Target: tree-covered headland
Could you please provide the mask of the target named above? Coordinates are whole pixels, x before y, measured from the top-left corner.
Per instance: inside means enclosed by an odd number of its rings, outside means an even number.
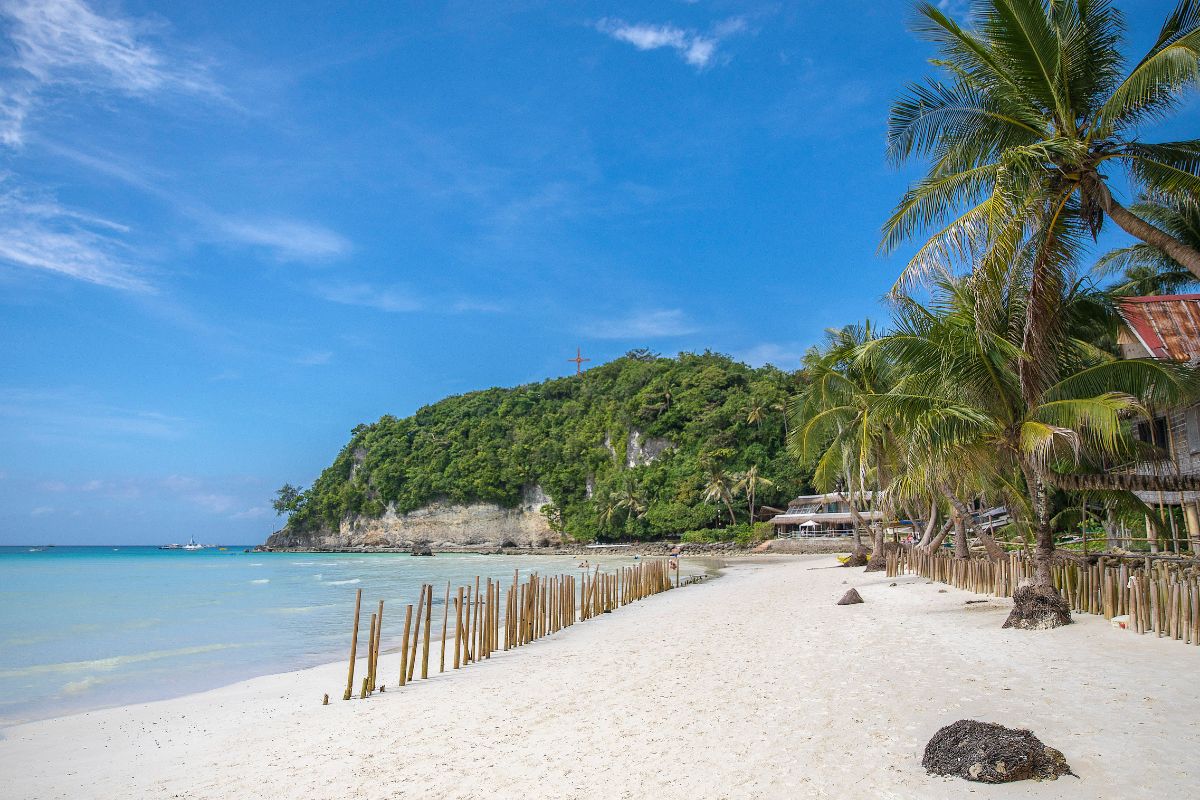
[[[276,510],[290,515],[287,525],[294,530],[336,526],[343,518],[382,515],[390,504],[400,514],[440,501],[455,503],[487,502],[514,508],[533,487],[541,487],[552,503],[543,509],[553,527],[576,540],[652,539],[707,529],[744,527],[763,505],[781,507],[806,484],[806,472],[786,454],[786,401],[798,389],[795,376],[770,366],[754,369],[717,353],[683,354],[671,359],[640,350],[578,375],[510,388],[494,388],[442,399],[403,419],[388,415],[373,423],[359,425],[331,465],[304,491],[286,485],[277,496]]]

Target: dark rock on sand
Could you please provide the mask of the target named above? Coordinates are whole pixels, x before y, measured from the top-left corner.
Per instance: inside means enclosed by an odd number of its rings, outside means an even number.
[[[836,603],[839,605],[862,604],[864,601],[856,589],[852,588]]]
[[[1002,627],[1029,630],[1049,629],[1071,624],[1072,620],[1069,606],[1053,587],[1037,585],[1028,585],[1017,588],[1013,595],[1013,608]]]
[[[843,565],[845,567],[863,567],[867,565],[870,553],[864,547],[857,547]]]
[[[973,720],[960,720],[939,730],[931,739],[925,748],[922,766],[932,774],[961,777],[967,780],[986,783],[1000,783],[1031,779],[1035,780],[1054,779],[1065,774],[1074,775],[1061,752],[1042,743],[1032,732]]]

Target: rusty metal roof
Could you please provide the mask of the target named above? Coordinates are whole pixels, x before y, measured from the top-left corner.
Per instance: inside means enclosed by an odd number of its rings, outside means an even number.
[[[1178,361],[1200,361],[1200,294],[1171,295],[1121,298],[1118,302],[1119,313],[1137,339],[1154,358]]]

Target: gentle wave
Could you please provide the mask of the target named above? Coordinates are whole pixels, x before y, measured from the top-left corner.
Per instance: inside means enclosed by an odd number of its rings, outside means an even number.
[[[334,581],[321,581],[322,585],[336,586],[341,585],[356,584],[362,581],[358,578],[353,578],[353,579]]]
[[[62,690],[64,694],[71,695],[82,693],[104,682],[95,676],[87,676],[78,681],[69,682],[63,685]]]
[[[270,579],[263,578],[265,579],[257,579],[249,581],[252,584],[268,584],[270,581]]]
[[[130,664],[205,653],[247,646],[245,644],[221,643],[188,647],[171,650],[165,650],[117,656],[93,660],[32,665],[27,667],[0,671],[0,678],[12,678],[38,675],[91,670],[111,671]]]

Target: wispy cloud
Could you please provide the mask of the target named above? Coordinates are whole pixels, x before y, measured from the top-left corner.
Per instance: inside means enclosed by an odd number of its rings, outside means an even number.
[[[739,16],[721,22],[706,32],[678,27],[672,24],[628,23],[622,20],[606,18],[599,21],[596,26],[597,30],[615,39],[629,44],[642,51],[666,48],[673,50],[687,63],[699,69],[707,67],[713,60],[720,42],[728,37],[744,31],[747,27],[745,20]]]
[[[380,285],[361,282],[331,282],[314,284],[311,289],[318,297],[339,304],[367,308],[390,313],[410,313],[421,312],[444,313],[501,313],[508,309],[497,301],[466,297],[442,298],[418,294],[404,287]]]
[[[582,330],[585,334],[602,339],[631,339],[662,338],[682,336],[697,332],[699,328],[689,320],[684,312],[678,309],[663,309],[638,312],[616,318],[594,322]]]
[[[162,33],[162,26],[148,20],[101,15],[81,0],[0,0],[0,17],[6,19],[12,54],[6,61],[11,75],[0,94],[0,142],[14,147],[24,143],[26,124],[41,97],[62,85],[89,91],[112,91],[135,96],[169,92],[218,96],[220,91],[203,66],[170,58],[149,40]]]
[[[216,232],[230,242],[263,249],[279,262],[313,262],[326,261],[348,254],[352,248],[350,242],[339,234],[319,224],[290,219],[245,220],[225,218],[215,220]]]
[[[395,287],[380,287],[365,283],[343,283],[321,284],[314,287],[316,294],[326,300],[340,304],[365,307],[392,313],[402,313],[419,311],[425,308],[424,302],[403,288]]]
[[[183,436],[186,422],[180,418],[150,410],[126,408],[92,400],[73,390],[49,391],[14,389],[0,389],[0,419],[14,420],[30,439],[97,443],[111,442],[129,445],[131,439],[174,440]]]
[[[95,284],[128,291],[145,292],[152,288],[132,262],[130,249],[120,236],[128,232],[128,227],[115,222],[69,209],[46,197],[33,195],[17,188],[0,176],[0,262],[22,268],[47,272]]]

